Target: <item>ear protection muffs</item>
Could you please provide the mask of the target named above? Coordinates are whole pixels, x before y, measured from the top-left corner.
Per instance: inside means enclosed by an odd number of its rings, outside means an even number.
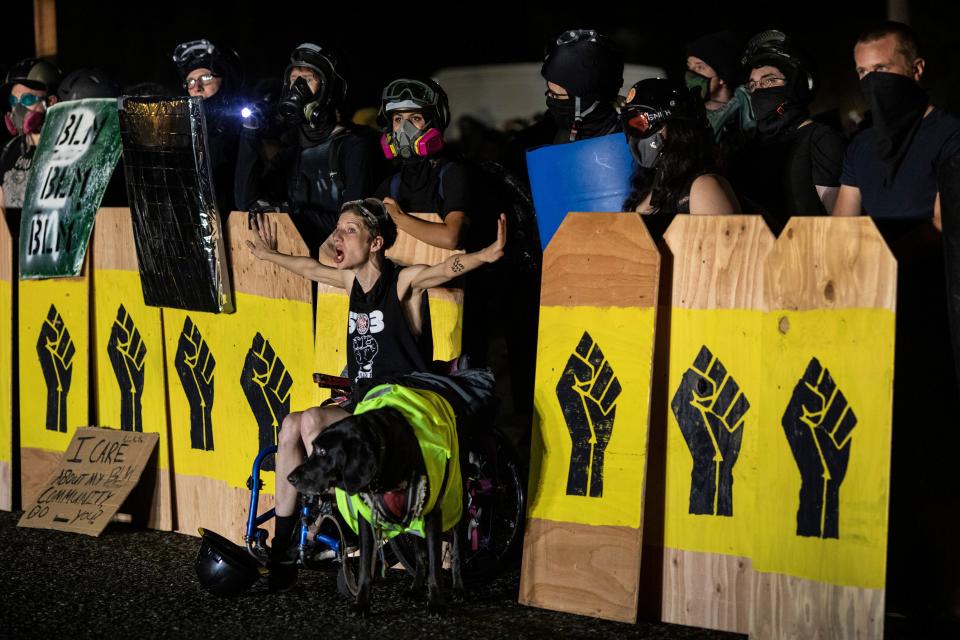
[[[24,119],[22,132],[18,131],[11,112],[7,112],[4,116],[4,122],[8,131],[13,137],[21,134],[28,135],[40,132],[45,119],[45,112],[29,111]]]
[[[444,145],[443,133],[438,129],[430,126],[412,141],[412,148],[415,155],[421,157],[426,157],[437,153],[443,149]],[[381,147],[386,158],[391,160],[400,157],[400,151],[392,132],[386,132],[381,137]]]

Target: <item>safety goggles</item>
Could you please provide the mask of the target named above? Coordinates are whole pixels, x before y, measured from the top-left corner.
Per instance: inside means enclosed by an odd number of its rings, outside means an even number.
[[[220,75],[214,74],[204,74],[198,77],[191,78],[184,82],[183,86],[187,89],[193,89],[198,87],[202,89],[205,86],[213,82],[214,79],[222,77]]]
[[[623,127],[628,136],[639,138],[646,138],[656,133],[670,116],[671,112],[668,110],[652,111],[645,111],[635,109],[624,111],[622,117]]]
[[[601,36],[596,30],[588,29],[575,29],[565,31],[558,36],[556,40],[556,46],[560,46],[584,41],[591,42],[599,42]]]
[[[29,93],[24,93],[18,98],[12,94],[8,96],[9,106],[14,107],[19,104],[27,108],[31,107],[39,102],[43,101],[44,97]]]
[[[420,81],[408,79],[399,79],[392,82],[383,90],[382,97],[382,102],[386,103],[395,102],[401,102],[407,99],[431,105],[437,105],[439,98],[437,92],[430,86]]]

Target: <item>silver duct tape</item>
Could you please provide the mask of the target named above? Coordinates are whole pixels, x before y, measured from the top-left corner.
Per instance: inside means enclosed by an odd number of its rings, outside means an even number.
[[[233,312],[233,304],[220,218],[214,195],[202,102],[199,98],[122,97],[119,101],[120,126],[124,149],[124,164],[128,195],[133,216],[135,240],[144,299],[148,305],[214,312]]]

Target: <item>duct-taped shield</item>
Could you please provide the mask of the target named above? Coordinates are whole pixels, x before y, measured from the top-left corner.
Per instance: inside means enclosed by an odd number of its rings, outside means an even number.
[[[118,100],[125,172],[144,298],[147,305],[213,312],[233,312],[233,306],[223,238],[223,229],[215,200],[202,99],[196,98],[122,97]]]

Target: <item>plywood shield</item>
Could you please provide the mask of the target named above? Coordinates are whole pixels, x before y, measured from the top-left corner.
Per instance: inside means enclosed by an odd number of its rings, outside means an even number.
[[[663,237],[672,255],[668,376],[664,392],[655,401],[665,406],[657,414],[665,416],[665,478],[662,486],[648,485],[648,490],[664,492],[662,618],[666,622],[745,633],[749,631],[753,577],[750,558],[752,535],[758,516],[755,511],[757,436],[762,425],[760,401],[765,380],[761,368],[761,330],[763,319],[763,266],[775,240],[760,216],[677,216]]]
[[[11,234],[5,218],[0,223],[0,510],[7,511],[12,510],[13,500],[13,480],[12,476],[13,454],[13,361],[12,357],[14,342],[17,338],[13,331],[14,322],[13,313],[13,281],[14,247]]]
[[[171,424],[177,530],[195,535],[201,525],[240,543],[250,498],[246,485],[255,456],[263,446],[276,443],[277,432],[287,412],[303,410],[313,405],[311,291],[308,281],[271,263],[257,260],[244,244],[255,232],[248,229],[246,213],[232,213],[227,225],[227,239],[230,252],[231,275],[236,295],[236,313],[216,314],[163,308],[163,317]],[[309,252],[288,216],[280,213],[269,218],[276,226],[280,252],[304,256]],[[274,493],[274,474],[266,472],[264,492]],[[261,504],[265,510],[271,506],[269,498]]]
[[[753,544],[756,593],[750,633],[763,638],[880,638],[883,634],[885,573],[889,486],[896,281],[896,263],[870,218],[826,218],[804,217],[791,219],[768,257],[764,278],[765,298],[769,310],[763,326],[763,423],[757,443],[757,519]]]
[[[642,529],[643,486],[646,462],[651,372],[660,257],[638,213],[569,213],[545,253],[541,294],[528,516],[521,578],[520,603],[622,621],[636,620]]]
[[[102,208],[97,214],[93,240],[93,265],[94,364],[96,387],[96,424],[126,431],[158,434],[158,445],[141,482],[143,489],[134,493],[135,498],[126,506],[148,527],[170,531],[174,526],[170,458],[169,425],[166,396],[166,377],[161,309],[145,305],[142,293],[130,211],[126,208]]]
[[[339,375],[346,366],[346,338],[349,303],[347,292],[338,288],[317,284],[315,359],[315,371],[328,374]],[[458,357],[461,353],[463,321],[463,295],[462,282],[458,279],[443,287],[428,290],[434,350],[433,359],[445,361]],[[398,229],[398,236],[393,246],[385,254],[400,266],[419,264],[436,265],[458,252],[429,245],[415,238],[404,231]],[[441,217],[432,213],[412,213],[412,215],[429,222],[441,222]],[[329,392],[319,389],[316,398],[318,402],[329,397]]]
[[[90,311],[89,252],[81,276],[40,280],[19,280],[18,285],[18,310],[21,497],[22,505],[32,501],[40,484],[48,478],[59,457],[69,444],[75,428],[90,425],[89,387],[90,341],[89,331]]]

